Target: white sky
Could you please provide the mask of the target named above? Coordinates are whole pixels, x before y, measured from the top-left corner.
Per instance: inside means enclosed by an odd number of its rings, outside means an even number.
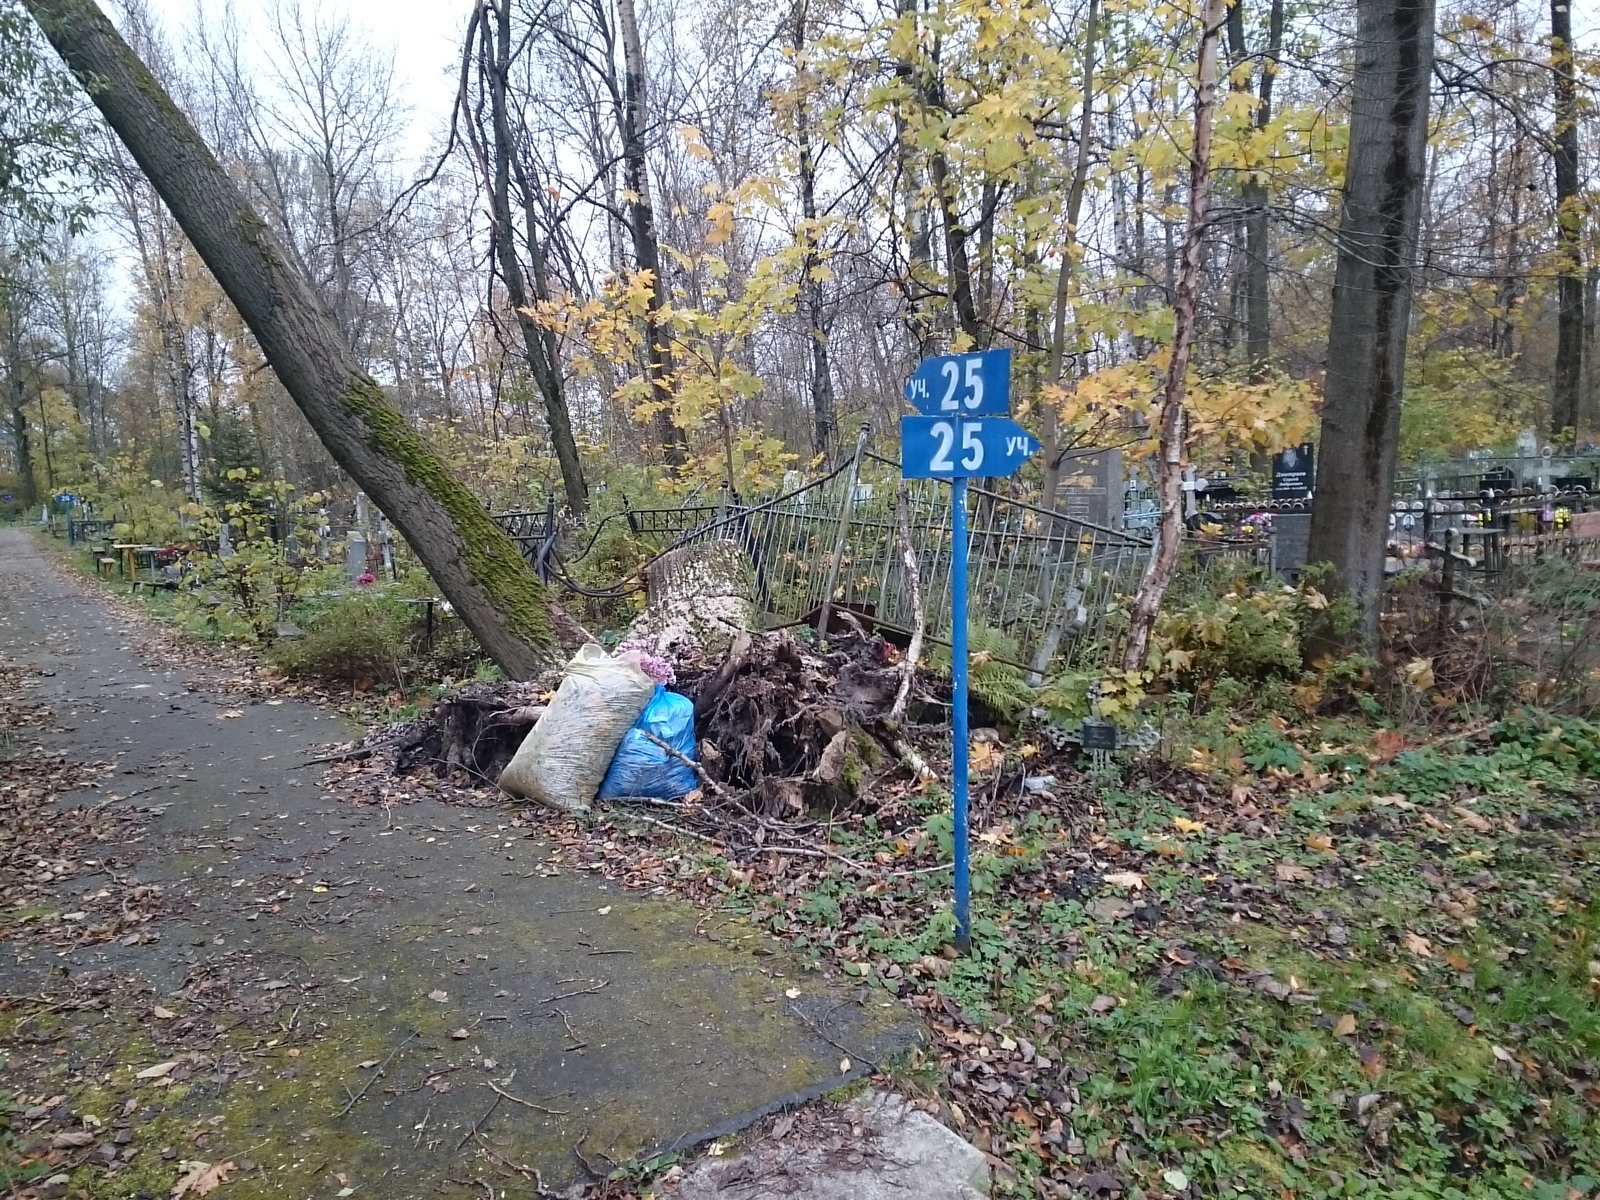
[[[319,9],[326,15],[347,17],[356,33],[367,33],[378,49],[394,51],[397,91],[411,108],[410,122],[401,152],[409,165],[419,165],[447,120],[455,93],[461,41],[473,0],[303,0],[308,12]],[[147,0],[174,39],[195,20],[197,13],[218,13],[226,0]],[[1600,0],[1571,0],[1575,33],[1592,50],[1600,39]],[[234,0],[236,10],[247,28],[255,16],[264,11],[269,0]]]
[[[357,38],[369,38],[377,50],[394,52],[397,93],[411,110],[408,134],[400,147],[406,166],[419,165],[447,122],[455,94],[461,44],[472,0],[302,0],[307,16],[318,11],[327,16],[345,16]],[[150,11],[159,19],[170,39],[177,43],[196,20],[222,12],[224,0],[147,0]],[[247,33],[267,7],[266,0],[233,0],[236,12]]]

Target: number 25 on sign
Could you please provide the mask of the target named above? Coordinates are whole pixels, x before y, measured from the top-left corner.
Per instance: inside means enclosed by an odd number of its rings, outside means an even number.
[[[1039,448],[1039,444],[1026,430],[1009,418],[968,419],[933,417],[902,417],[902,474],[908,478],[1006,477],[1015,473]]]
[[[983,352],[941,356],[923,360],[905,386],[905,398],[924,416],[1001,416],[1008,413],[1011,364],[1011,350],[1003,348]]]

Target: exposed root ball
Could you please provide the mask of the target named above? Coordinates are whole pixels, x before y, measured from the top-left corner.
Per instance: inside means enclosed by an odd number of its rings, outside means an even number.
[[[808,646],[782,632],[754,637],[742,662],[719,694],[705,707],[698,702],[699,688],[717,675],[715,663],[696,672],[680,667],[680,687],[697,700],[699,745],[706,772],[735,791],[750,793],[751,806],[769,815],[789,815],[814,808],[835,811],[854,806],[871,774],[886,757],[877,737],[879,722],[892,703],[898,681],[897,669],[888,662],[890,647],[877,638],[855,636],[833,639],[827,652]]]

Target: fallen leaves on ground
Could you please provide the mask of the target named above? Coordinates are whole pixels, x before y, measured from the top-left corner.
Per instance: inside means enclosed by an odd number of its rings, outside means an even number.
[[[205,1196],[216,1190],[235,1168],[234,1161],[228,1160],[214,1164],[198,1161],[185,1161],[180,1164],[180,1177],[170,1193],[174,1200],[189,1196]]]

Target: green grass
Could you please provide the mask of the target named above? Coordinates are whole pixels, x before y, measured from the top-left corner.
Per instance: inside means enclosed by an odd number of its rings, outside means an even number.
[[[1589,778],[1593,727],[1513,721],[1483,737],[1441,740],[1397,753],[1374,751],[1374,728],[1256,726],[1231,734],[1246,760],[1241,774],[1205,782],[1209,797],[1143,784],[1098,792],[1086,786],[1057,806],[997,805],[974,843],[974,953],[953,963],[938,956],[951,931],[946,873],[885,878],[865,896],[860,881],[824,872],[793,893],[728,873],[726,903],[759,914],[833,968],[904,998],[942,996],[971,1018],[991,1057],[974,1061],[965,1030],[934,1006],[935,1045],[903,1082],[940,1092],[965,1118],[964,1130],[1010,1165],[995,1194],[1039,1197],[1080,1171],[1113,1170],[1133,1195],[1174,1195],[1179,1171],[1193,1196],[1457,1198],[1590,1196],[1600,1175],[1600,822]],[[935,860],[928,849],[902,853],[906,838],[949,852],[948,796],[906,796],[895,832],[863,820],[833,832],[835,844],[858,861],[881,851],[918,866]],[[997,1063],[1009,1095],[998,1105],[973,1086],[977,1062]],[[1158,921],[1093,911],[1116,897],[1161,904]],[[1053,1065],[1039,1072],[1003,1048],[1023,1037]],[[1103,875],[1133,870],[1147,881],[1138,895],[1099,882]]]

